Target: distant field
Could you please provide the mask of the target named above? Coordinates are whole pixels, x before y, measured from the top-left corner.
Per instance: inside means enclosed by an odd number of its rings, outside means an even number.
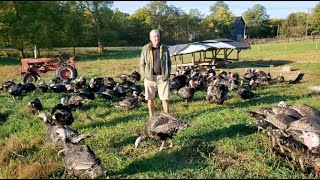
[[[320,109],[320,95],[310,95],[307,89],[308,85],[320,85],[320,43],[315,50],[315,42],[304,41],[287,43],[287,50],[285,43],[273,44],[253,45],[250,50],[240,52],[240,61],[229,64],[224,70],[236,72],[243,76],[245,68],[257,68],[270,72],[273,77],[283,73],[286,80],[293,78],[298,71],[306,73],[300,84],[288,84],[272,85],[255,92],[263,97],[249,100],[243,100],[234,92],[229,93],[229,99],[222,105],[208,104],[205,98],[206,91],[197,91],[192,101],[187,103],[181,100],[177,95],[173,94],[170,103],[171,113],[184,121],[191,123],[192,127],[178,133],[173,141],[174,147],[158,152],[161,142],[149,139],[145,140],[140,149],[134,152],[134,142],[142,129],[148,117],[147,104],[142,104],[136,109],[129,111],[123,111],[112,106],[113,100],[106,100],[99,97],[73,112],[75,121],[72,127],[82,133],[89,133],[94,136],[86,140],[85,144],[89,145],[101,160],[112,178],[150,178],[197,178],[228,178],[232,179],[253,178],[293,178],[316,179],[314,174],[308,167],[306,172],[302,172],[298,165],[289,166],[289,160],[267,152],[271,142],[268,136],[248,127],[248,123],[255,121],[246,111],[262,107],[271,107],[283,99],[290,104],[296,103],[309,105]],[[57,179],[62,178],[64,167],[62,159],[56,155],[59,150],[45,143],[45,127],[42,121],[30,112],[27,106],[29,101],[37,97],[41,100],[48,115],[52,107],[58,103],[65,94],[41,93],[37,92],[27,93],[15,102],[6,93],[0,92],[0,178],[42,178]],[[140,48],[107,48],[106,53],[99,55],[94,52],[95,48],[82,48],[76,49],[78,61],[76,65],[80,76],[85,76],[88,80],[95,76],[113,76],[117,82],[122,73],[128,74],[135,70],[139,70]],[[21,81],[20,70],[20,60],[13,56],[18,53],[13,50],[0,50],[0,84],[12,78],[17,82]],[[70,47],[41,52],[49,56],[60,52],[71,53]],[[53,78],[55,72],[50,72],[41,75],[46,82]],[[292,71],[287,72],[281,72],[282,66],[291,66]],[[156,110],[161,111],[161,101],[156,98]],[[268,64],[274,67],[260,67],[253,64]],[[30,51],[29,56],[34,56]]]

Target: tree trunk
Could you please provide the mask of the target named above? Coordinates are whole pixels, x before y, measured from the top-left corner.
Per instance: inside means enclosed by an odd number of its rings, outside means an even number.
[[[24,58],[24,49],[22,48],[18,48],[19,52],[19,57],[20,59]]]
[[[75,46],[73,46],[73,56],[75,59]]]
[[[40,48],[37,47],[37,58],[41,57],[40,56]]]

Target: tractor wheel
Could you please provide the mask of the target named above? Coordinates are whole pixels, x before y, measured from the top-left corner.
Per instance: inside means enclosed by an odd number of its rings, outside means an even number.
[[[75,79],[77,76],[77,70],[71,66],[69,65],[62,65],[58,67],[56,71],[56,77],[57,77],[63,80],[66,79]]]
[[[38,76],[36,74],[26,73],[23,75],[23,83],[33,83],[37,81],[38,80]]]

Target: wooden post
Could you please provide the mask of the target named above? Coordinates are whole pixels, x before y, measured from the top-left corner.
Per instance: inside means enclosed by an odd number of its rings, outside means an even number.
[[[176,69],[177,71],[177,63],[176,56],[174,56],[175,63]]]
[[[316,40],[316,51],[318,47],[318,45],[317,47],[318,43]]]
[[[285,44],[285,52],[287,49],[287,41]]]
[[[239,53],[240,53],[239,49],[237,49],[237,59],[239,62]]]
[[[198,52],[200,53],[199,62],[201,62],[202,56],[202,52]]]
[[[227,51],[228,50],[224,49],[224,64],[226,64],[227,60]]]
[[[196,54],[192,53],[192,63],[193,67],[195,63],[195,55]]]

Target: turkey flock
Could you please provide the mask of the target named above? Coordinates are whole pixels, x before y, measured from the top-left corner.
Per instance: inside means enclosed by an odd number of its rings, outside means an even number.
[[[58,158],[63,154],[63,161],[65,168],[65,175],[77,178],[109,178],[107,171],[92,149],[83,143],[86,138],[90,138],[91,134],[81,134],[76,130],[70,127],[74,121],[72,113],[73,109],[81,107],[98,97],[104,99],[117,101],[112,106],[128,111],[134,109],[142,103],[146,103],[143,85],[137,84],[141,79],[139,72],[133,71],[130,75],[122,74],[117,82],[113,77],[93,77],[89,81],[83,76],[73,80],[54,78],[47,84],[42,78],[35,83],[17,83],[12,80],[4,82],[1,88],[2,91],[13,97],[14,101],[19,101],[19,97],[29,92],[36,91],[40,93],[64,93],[64,95],[56,105],[52,107],[50,115],[47,115],[39,98],[34,99],[27,104],[31,113],[42,119],[46,128],[46,142],[60,149],[58,153]],[[320,164],[320,160],[317,156],[320,143],[319,135],[320,131],[320,112],[314,108],[306,105],[287,105],[284,101],[275,107],[256,109],[248,113],[258,121],[250,125],[269,134],[272,139],[273,148],[279,147],[282,152],[289,151],[300,164],[301,168],[304,168],[304,164],[311,161],[315,164]],[[275,83],[285,83],[283,75],[272,78],[269,71],[265,72],[258,69],[245,69],[244,75],[240,77],[239,73],[227,72],[223,70],[218,71],[213,68],[187,66],[176,69],[173,76],[170,80],[170,91],[186,103],[191,101],[197,91],[205,91],[204,99],[207,103],[221,105],[229,99],[228,94],[233,91],[244,100],[260,97],[255,91],[260,88]],[[170,147],[172,147],[172,137],[179,131],[192,126],[178,118],[166,113],[157,113],[149,118],[140,134],[135,140],[134,145],[136,149],[141,146],[141,142],[147,138],[151,138],[162,141],[159,151],[163,151],[166,140],[170,140]]]
[[[283,101],[280,101],[277,106],[259,108],[249,112],[250,115],[257,120],[249,126],[255,127],[259,130],[268,134],[272,141],[270,151],[278,150],[283,154],[287,154],[292,157],[293,163],[298,163],[303,171],[305,168],[305,164],[311,165],[318,175],[320,174],[320,137],[319,139],[320,131],[320,110],[305,104],[302,105],[298,104],[294,104],[290,105]]]

